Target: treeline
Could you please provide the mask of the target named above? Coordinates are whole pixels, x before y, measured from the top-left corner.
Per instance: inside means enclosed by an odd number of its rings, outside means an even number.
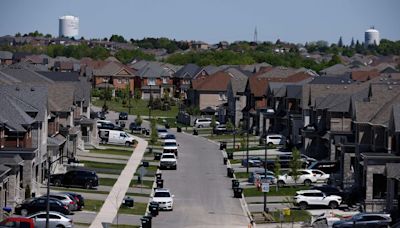
[[[335,54],[330,61],[323,61],[318,63],[310,59],[304,58],[297,52],[281,53],[278,54],[271,52],[252,50],[239,52],[235,52],[230,50],[225,50],[223,51],[190,52],[183,54],[174,54],[167,58],[166,62],[176,65],[184,65],[189,63],[193,63],[201,66],[212,65],[245,65],[264,62],[268,63],[274,66],[284,66],[297,68],[304,67],[317,71],[317,72],[327,67],[340,63],[340,58]]]
[[[178,50],[185,50],[189,48],[189,46],[187,42],[181,41],[171,40],[167,38],[143,38],[145,39],[138,40],[130,39],[131,43],[141,48],[148,49],[166,49],[169,54],[173,53]]]

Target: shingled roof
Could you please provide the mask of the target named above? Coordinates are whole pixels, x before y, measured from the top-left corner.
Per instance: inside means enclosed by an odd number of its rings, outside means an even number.
[[[220,91],[222,92],[227,90],[227,86],[229,82],[234,76],[233,76],[226,72],[220,71],[218,72],[208,76],[207,78],[199,78],[192,80],[192,86],[194,90],[201,91]]]

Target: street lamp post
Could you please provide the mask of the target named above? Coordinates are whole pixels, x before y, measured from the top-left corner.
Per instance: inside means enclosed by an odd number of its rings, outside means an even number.
[[[265,181],[267,181],[267,145],[266,140],[265,138],[265,142],[264,145],[265,143],[264,164],[264,169]],[[264,192],[264,212],[268,213],[267,202],[267,192]]]
[[[246,128],[247,135],[246,133],[247,137],[246,150],[246,160],[247,158],[246,167],[246,172],[248,175],[249,171],[249,125],[250,127],[249,120],[249,114],[247,114],[247,130]]]
[[[49,217],[50,205],[49,201],[50,187],[50,171],[52,164],[60,160],[61,159],[65,158],[69,158],[70,157],[64,155],[62,156],[61,156],[55,160],[54,161],[50,161],[50,157],[48,157],[48,161],[47,176],[47,185],[46,202],[46,228],[49,228]]]

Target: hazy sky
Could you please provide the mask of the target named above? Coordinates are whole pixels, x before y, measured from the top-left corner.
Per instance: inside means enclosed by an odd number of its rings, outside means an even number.
[[[174,38],[178,40],[201,40],[212,43],[223,40],[231,42],[238,40],[253,40],[254,30],[257,25],[259,41],[275,41],[279,38],[284,41],[297,42],[324,40],[336,43],[341,35],[345,44],[349,43],[352,37],[364,41],[364,31],[373,25],[380,31],[381,37],[393,40],[400,40],[400,0],[196,0],[48,0],[0,0],[0,35],[13,35],[18,32],[27,33],[36,30],[58,36],[58,17],[65,15],[72,15],[80,17],[80,26],[79,37],[92,38],[110,37],[112,33],[122,35],[127,39],[140,39],[144,37],[163,37]]]

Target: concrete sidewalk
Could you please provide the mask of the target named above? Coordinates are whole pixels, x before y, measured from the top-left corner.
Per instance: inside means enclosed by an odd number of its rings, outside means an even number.
[[[102,228],[102,223],[113,223],[123,199],[129,187],[130,181],[134,176],[135,171],[136,171],[140,164],[148,143],[144,140],[138,137],[133,136],[138,142],[137,146],[132,154],[125,167],[122,171],[117,181],[114,185],[106,199],[102,207],[92,223],[91,222],[90,228]],[[118,205],[115,205],[116,201]]]

